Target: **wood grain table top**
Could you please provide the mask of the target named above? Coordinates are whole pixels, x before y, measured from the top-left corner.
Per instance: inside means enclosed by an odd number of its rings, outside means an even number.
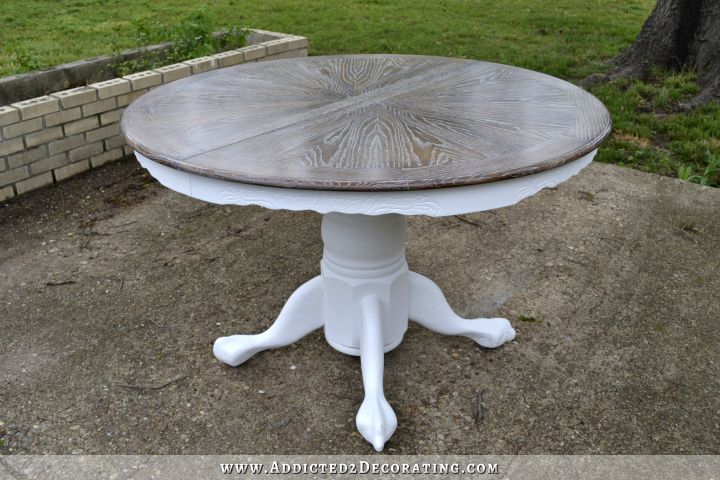
[[[136,151],[153,160],[181,171],[243,183],[315,190],[351,190],[372,191],[425,189],[485,183],[536,173],[568,163],[596,149],[612,130],[609,113],[598,99],[578,87],[554,77],[519,68],[486,62],[440,57],[393,55],[351,55],[343,56],[309,57],[244,64],[192,76],[152,90],[131,104],[123,115],[121,127],[126,141]]]

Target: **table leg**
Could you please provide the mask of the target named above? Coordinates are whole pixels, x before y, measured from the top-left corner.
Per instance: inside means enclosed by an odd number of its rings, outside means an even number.
[[[318,276],[301,285],[289,298],[277,319],[270,328],[261,334],[253,335],[236,335],[218,338],[214,344],[213,353],[219,360],[231,366],[238,366],[260,351],[284,346],[294,343],[309,333],[323,326],[322,307],[322,279]]]
[[[382,451],[385,443],[394,432],[397,426],[397,417],[384,396],[383,381],[384,359],[384,345],[382,331],[383,310],[380,298],[376,296],[371,295],[363,298],[361,303],[363,318],[360,341],[361,359],[361,366],[365,396],[364,400],[356,416],[356,426],[365,439],[372,444],[376,451]]]
[[[509,321],[503,318],[490,318],[464,319],[455,314],[447,302],[440,288],[430,279],[414,272],[410,272],[410,295],[409,318],[424,327],[441,334],[457,336],[465,336],[470,338],[480,345],[487,348],[495,348],[510,340],[514,339],[516,334]]]

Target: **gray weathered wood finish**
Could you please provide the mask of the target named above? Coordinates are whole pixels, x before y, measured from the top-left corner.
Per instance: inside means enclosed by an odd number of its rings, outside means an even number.
[[[406,190],[477,184],[536,173],[572,161],[596,149],[610,132],[611,122],[607,110],[594,96],[569,83],[537,72],[493,63],[438,57],[391,55],[353,55],[299,58],[240,65],[185,78],[147,93],[128,107],[122,119],[122,133],[130,146],[145,156],[176,169],[237,182],[283,187],[325,190]]]

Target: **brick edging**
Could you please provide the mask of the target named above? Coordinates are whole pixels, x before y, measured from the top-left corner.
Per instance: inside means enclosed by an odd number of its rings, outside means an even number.
[[[120,134],[119,121],[126,106],[154,87],[191,75],[243,63],[307,56],[309,43],[306,37],[261,30],[251,30],[249,46],[125,76],[47,95],[0,107],[0,202],[62,180],[131,154],[132,150],[126,145]]]

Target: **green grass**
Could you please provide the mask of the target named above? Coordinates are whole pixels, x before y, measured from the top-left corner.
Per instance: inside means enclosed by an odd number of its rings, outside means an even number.
[[[412,53],[473,58],[517,65],[575,81],[608,69],[608,61],[633,41],[656,0],[564,0],[549,2],[542,0],[471,1],[349,0],[268,0],[258,1],[220,0],[211,2],[194,0],[68,0],[62,1],[4,0],[0,13],[0,76],[23,72],[134,47],[144,40],[159,41],[158,32],[172,32],[172,26],[189,18],[204,5],[210,23],[216,28],[234,25],[308,35],[313,55],[341,53]],[[695,88],[691,74],[671,75],[658,73],[651,82],[619,82],[594,88],[593,93],[606,103],[614,119],[615,133],[601,149],[599,160],[718,186],[719,179],[714,166],[720,163],[719,112],[717,105],[689,113],[676,113],[677,103],[692,94]]]
[[[210,2],[191,0],[73,0],[67,1],[5,0],[0,11],[0,42],[5,53],[0,64],[0,76],[111,52],[116,48],[136,47],[137,22],[148,24],[158,21],[166,25],[188,16],[207,3],[207,13],[218,26],[232,24],[307,35],[310,39],[313,54],[349,53],[416,53],[474,58],[510,63],[568,78],[580,78],[598,70],[603,63],[631,41],[650,10],[654,0],[610,0],[596,1],[570,0],[547,2],[541,0],[471,1],[424,1],[396,0],[334,1],[265,0],[261,1],[222,0]]]
[[[677,177],[705,185],[720,186],[720,104],[711,104],[689,112],[678,111],[679,104],[697,92],[694,75],[690,73],[671,74],[658,72],[647,82],[622,80],[590,89],[606,104],[613,116],[614,132],[599,151],[598,160],[627,166],[650,172]]]

